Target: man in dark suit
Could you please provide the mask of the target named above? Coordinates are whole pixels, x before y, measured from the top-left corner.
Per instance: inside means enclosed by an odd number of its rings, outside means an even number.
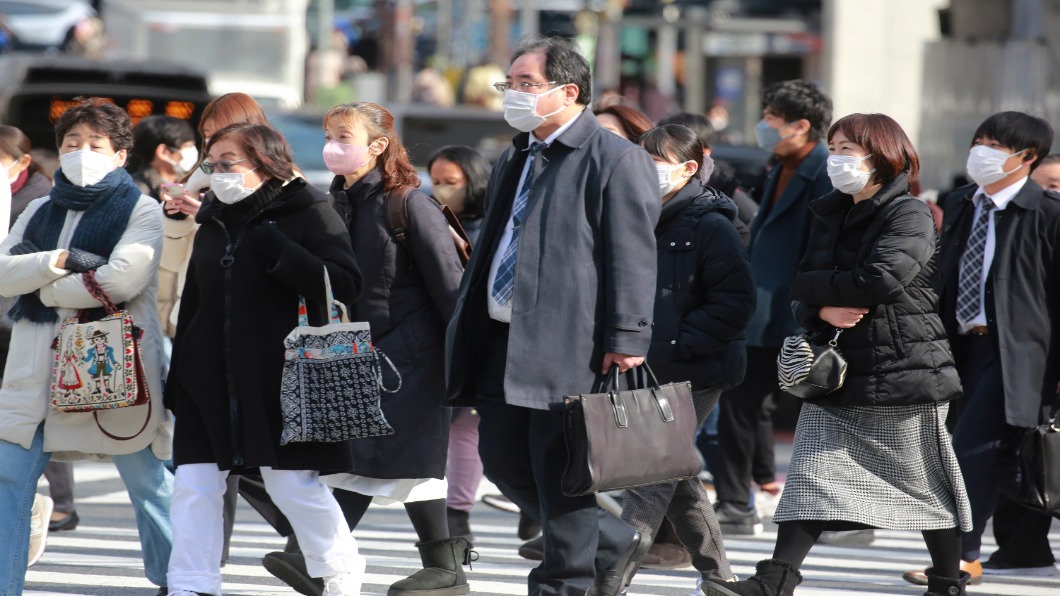
[[[757,197],[759,209],[750,231],[750,259],[757,289],[757,309],[747,329],[747,372],[743,383],[722,395],[719,411],[717,465],[712,469],[717,493],[716,509],[720,526],[725,534],[749,535],[761,530],[760,521],[749,501],[751,480],[776,493],[771,397],[778,391],[776,359],[784,339],[801,331],[791,311],[790,287],[799,261],[805,252],[811,225],[809,202],[831,191],[832,186],[826,170],[827,148],[821,142],[831,123],[832,101],[809,81],[795,80],[775,84],[764,90],[763,117],[756,128],[759,146],[773,153],[776,161]]]
[[[545,538],[544,561],[529,574],[529,595],[618,594],[652,539],[598,508],[594,496],[568,497],[559,489],[566,458],[562,411],[562,396],[588,392],[613,365],[622,370],[641,364],[649,346],[656,274],[654,229],[662,203],[654,164],[645,151],[600,127],[591,111],[585,109],[591,96],[589,64],[564,40],[549,38],[528,41],[517,49],[505,83],[505,116],[510,125],[522,131],[496,162],[487,189],[488,208],[478,245],[465,271],[457,306],[446,337],[448,406],[475,406],[481,416],[479,448],[486,476],[523,511],[541,521]]]
[[[982,534],[1002,495],[1010,492],[1017,479],[1015,440],[1027,429],[1045,421],[1056,395],[1060,378],[1060,196],[1045,190],[1028,177],[1049,151],[1054,133],[1043,119],[1017,112],[1002,112],[989,117],[976,131],[967,164],[968,173],[974,184],[955,190],[945,198],[939,286],[940,309],[952,346],[965,393],[954,435],[954,449],[964,477],[971,508],[973,531],[961,535],[961,567],[976,582],[981,574],[1056,574],[1055,561],[1048,543],[1049,516],[1031,511],[1006,511],[1006,531],[997,533],[1000,548],[987,563],[979,564]],[[918,584],[919,573],[910,572],[905,579]]]

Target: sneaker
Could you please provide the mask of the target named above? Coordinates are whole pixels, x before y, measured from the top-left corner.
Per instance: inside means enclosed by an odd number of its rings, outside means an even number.
[[[982,574],[987,575],[1028,576],[1037,577],[1050,577],[1060,575],[1060,571],[1055,564],[1036,566],[1018,566],[1018,564],[999,561],[990,560],[982,564]]]
[[[360,596],[362,584],[364,578],[366,566],[366,560],[363,556],[357,555],[356,557],[354,570],[343,574],[329,577],[325,579],[325,584],[323,592],[323,596]]]
[[[745,511],[728,502],[720,502],[715,505],[715,512],[720,528],[725,535],[757,535],[763,531],[763,525],[756,511]]]
[[[28,557],[27,568],[38,562],[45,550],[50,518],[53,510],[54,502],[50,497],[38,493],[35,496],[31,512]]]
[[[823,531],[818,540],[818,543],[822,544],[846,546],[863,546],[872,544],[875,538],[874,529],[860,529],[862,530],[842,531]]]

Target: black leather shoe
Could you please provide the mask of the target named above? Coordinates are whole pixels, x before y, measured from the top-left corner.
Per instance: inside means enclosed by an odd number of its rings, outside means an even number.
[[[67,530],[74,530],[79,523],[79,517],[75,511],[58,520],[51,520],[49,523],[49,531],[53,532]]]
[[[304,556],[300,553],[271,552],[263,557],[262,562],[265,569],[299,593],[308,596],[322,596],[324,592],[324,581],[320,578],[312,578],[306,569]]]
[[[517,531],[517,535],[522,540],[529,540],[538,536],[541,532],[542,528],[540,524],[521,511]]]
[[[631,543],[619,556],[615,563],[605,571],[597,573],[593,586],[587,591],[586,596],[619,596],[630,583],[636,570],[648,551],[652,542],[650,536],[644,536],[639,532],[635,532]]]
[[[542,535],[523,543],[518,549],[518,554],[522,557],[529,560],[539,561],[543,560],[544,539]]]

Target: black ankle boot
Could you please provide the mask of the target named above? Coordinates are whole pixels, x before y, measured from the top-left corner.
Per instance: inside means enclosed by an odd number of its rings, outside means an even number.
[[[470,512],[450,508],[446,508],[447,520],[450,538],[463,538],[467,540],[469,547],[473,547],[474,537],[471,531],[469,521]]]
[[[391,585],[388,591],[388,596],[457,596],[471,593],[462,565],[468,565],[477,558],[477,553],[471,551],[467,540],[463,538],[452,538],[444,540],[416,543],[424,567],[412,575]]]
[[[934,568],[929,568],[925,571],[928,579],[928,590],[924,596],[965,596],[966,593],[965,589],[970,579],[970,574],[962,571],[959,578],[952,578],[939,576],[934,573]]]
[[[795,587],[802,581],[801,573],[787,562],[771,559],[758,562],[756,566],[756,575],[748,579],[737,582],[723,582],[719,580],[708,580],[703,582],[702,588],[706,596],[791,596],[794,592]]]

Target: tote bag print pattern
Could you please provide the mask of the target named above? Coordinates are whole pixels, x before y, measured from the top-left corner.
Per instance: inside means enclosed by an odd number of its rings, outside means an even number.
[[[330,283],[326,282],[328,298],[332,304],[330,324],[322,327],[309,327],[304,298],[299,301],[299,325],[285,339],[285,362],[282,376],[281,403],[283,426],[280,443],[284,445],[293,442],[334,442],[393,434],[394,430],[387,422],[380,408],[380,375],[377,354],[371,341],[369,325],[365,322],[343,323],[331,292]]]
[[[51,388],[51,409],[73,412],[124,407],[136,404],[138,395],[136,372],[136,354],[133,338],[133,327],[127,311],[121,311],[90,323],[79,323],[76,317],[64,322],[57,342]]]

